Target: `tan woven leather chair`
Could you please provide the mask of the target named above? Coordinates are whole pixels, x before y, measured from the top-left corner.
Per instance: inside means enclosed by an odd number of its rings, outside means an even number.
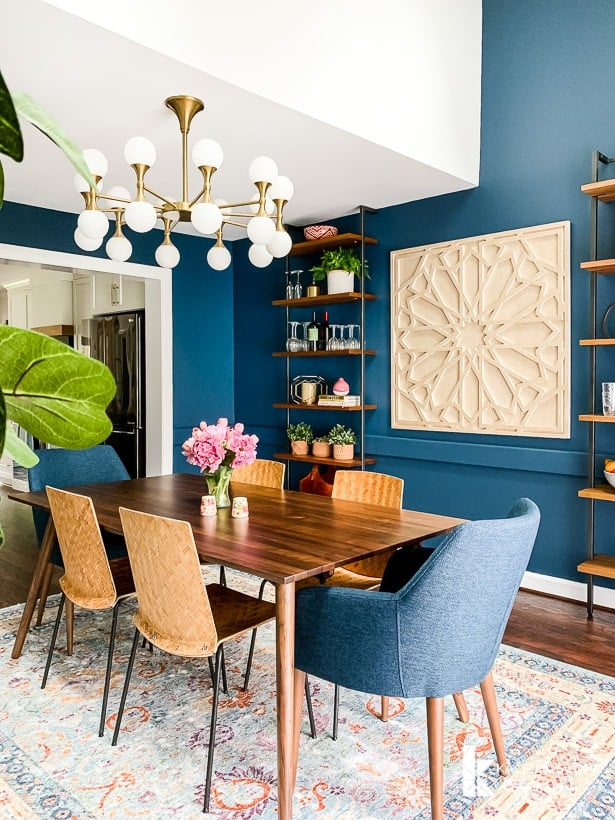
[[[284,485],[285,467],[285,463],[264,459],[257,459],[251,464],[233,469],[231,477],[231,483],[237,482],[262,486],[277,489],[282,489]]]
[[[205,585],[191,527],[187,522],[120,508],[120,514],[138,598],[138,608],[133,619],[136,628],[112,741],[112,746],[117,743],[140,635],[160,649],[173,655],[192,658],[202,657],[215,660],[213,667],[213,695],[206,772],[204,811],[209,812],[211,781],[213,766],[216,723],[224,642],[265,623],[275,617],[275,605],[218,584]]]
[[[62,593],[46,662],[41,688],[45,688],[65,604],[66,611],[67,655],[73,655],[73,614],[75,605],[90,610],[113,610],[99,728],[99,736],[104,735],[104,730],[119,606],[124,599],[134,596],[135,591],[128,557],[108,559],[91,498],[48,486],[46,490],[56,531],[65,572],[59,580]]]

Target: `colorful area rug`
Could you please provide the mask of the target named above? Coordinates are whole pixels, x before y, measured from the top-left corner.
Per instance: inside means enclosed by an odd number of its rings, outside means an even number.
[[[155,651],[140,650],[118,747],[111,747],[111,735],[132,633],[130,611],[121,614],[106,735],[99,739],[97,732],[110,615],[76,612],[74,656],[57,651],[46,690],[40,684],[57,598],[51,602],[42,627],[30,631],[20,660],[9,658],[22,606],[0,611],[0,818],[200,818],[202,806],[205,756],[212,690],[207,663],[183,662]],[[499,776],[479,691],[466,692],[471,723],[459,723],[452,700],[447,698],[445,716],[445,817],[450,818],[542,819],[615,817],[615,679],[502,646],[494,671],[510,771],[506,779]],[[391,720],[383,724],[377,717],[379,698],[342,690],[338,741],[331,740],[332,686],[314,679],[312,687],[318,738],[311,739],[304,721],[294,806],[295,818],[340,818],[344,820],[430,817],[424,701],[391,701]],[[274,635],[271,625],[260,630],[249,692],[241,691],[249,640],[237,641],[226,650],[230,697],[221,697],[217,734],[211,816],[239,820],[277,818]],[[255,592],[254,580],[234,574],[228,583]]]

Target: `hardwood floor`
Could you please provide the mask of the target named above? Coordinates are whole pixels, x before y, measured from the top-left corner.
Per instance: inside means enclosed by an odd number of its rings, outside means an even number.
[[[521,590],[518,595],[504,635],[504,642],[509,645],[615,677],[615,611],[595,608],[593,619],[587,619],[585,604],[557,599]],[[5,544],[0,550],[0,608],[25,601],[30,581],[38,555],[38,546],[35,536],[30,508],[9,500],[6,496],[6,488],[0,488],[0,521],[5,533]],[[61,571],[57,570],[50,593],[58,592],[57,579]]]

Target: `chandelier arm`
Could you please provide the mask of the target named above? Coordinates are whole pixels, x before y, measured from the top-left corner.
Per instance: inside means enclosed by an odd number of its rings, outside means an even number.
[[[232,225],[240,228],[245,229],[245,224],[241,222],[236,221],[232,219],[228,219],[225,217],[223,217],[223,225]],[[235,216],[243,216],[248,217],[252,215],[235,214]]]
[[[146,192],[169,205],[174,206],[176,203],[172,200],[143,184],[142,190]]]
[[[110,196],[111,195],[101,193],[97,193],[96,197],[98,201],[98,199],[112,200],[113,201],[124,202],[128,205],[132,200],[119,197],[114,195]],[[106,210],[113,210],[112,208]]]
[[[205,193],[205,186],[203,186],[196,196],[191,200],[188,204],[189,209],[192,209],[197,202],[202,198]],[[208,200],[203,200],[206,201],[210,201]]]

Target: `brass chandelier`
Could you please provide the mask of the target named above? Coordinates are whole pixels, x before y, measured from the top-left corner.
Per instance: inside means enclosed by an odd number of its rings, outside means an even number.
[[[234,203],[211,198],[212,176],[223,162],[223,149],[213,139],[200,139],[192,148],[192,161],[203,175],[203,185],[191,200],[188,191],[188,135],[193,117],[204,109],[203,101],[195,97],[183,95],[166,98],[165,105],[176,114],[182,138],[182,197],[176,201],[147,187],[145,180],[146,174],[156,161],[156,148],[148,138],[134,137],[125,144],[124,157],[136,174],[136,192],[133,198],[124,187],[116,186],[103,193],[103,179],[109,167],[104,155],[96,149],[87,149],[82,153],[96,184],[95,190],[79,175],[75,175],[75,186],[83,195],[86,207],[79,216],[73,240],[83,251],[94,251],[100,247],[109,229],[109,214],[114,221],[115,228],[105,247],[108,256],[115,261],[127,261],[132,254],[132,245],[123,232],[124,224],[137,233],[146,233],[162,222],[163,240],[155,253],[156,264],[173,269],[179,262],[181,255],[171,240],[171,231],[180,222],[190,222],[199,233],[216,237],[216,241],[207,254],[207,262],[214,270],[224,270],[230,265],[231,255],[223,241],[223,231],[226,224],[244,228],[252,244],[249,249],[249,259],[256,267],[265,267],[275,258],[281,258],[289,253],[292,243],[282,221],[284,207],[293,195],[293,184],[287,177],[279,175],[276,164],[271,158],[264,156],[256,157],[249,166],[249,178],[258,191],[253,199]],[[154,204],[145,195],[155,198]]]

